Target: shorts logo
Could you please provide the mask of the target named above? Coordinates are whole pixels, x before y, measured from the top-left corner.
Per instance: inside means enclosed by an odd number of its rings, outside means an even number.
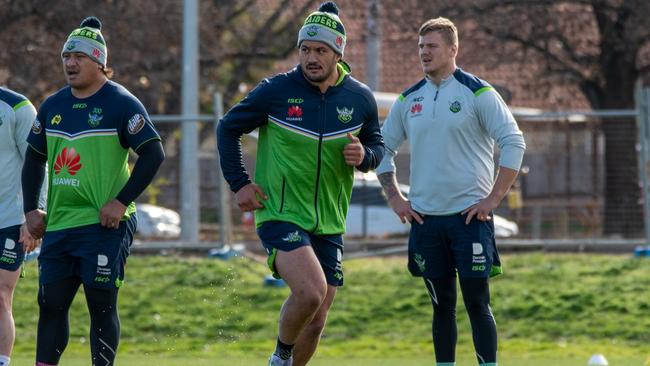
[[[105,266],[108,264],[108,260],[107,256],[100,254],[99,254],[97,258],[98,260],[98,266]]]
[[[5,249],[12,250],[15,248],[15,241],[9,238],[6,238],[5,243],[4,245]]]
[[[337,105],[336,109],[338,113],[338,119],[343,123],[347,123],[351,121],[352,119],[352,115],[354,111],[354,108],[348,109],[347,107],[343,107],[341,110]]]
[[[302,241],[301,240],[301,237],[298,231],[296,231],[294,232],[288,233],[286,237],[282,238],[283,241],[291,243],[298,242]]]
[[[140,130],[141,131],[145,124],[145,119],[143,115],[139,114],[136,114],[130,118],[128,122],[128,132],[133,135],[137,134]]]
[[[65,147],[57,157],[54,164],[54,169],[56,176],[63,170],[67,170],[68,173],[73,176],[81,169],[82,165],[80,162],[80,156],[73,147],[69,148]]]
[[[426,268],[425,260],[420,254],[416,253],[414,256],[414,260],[417,265],[420,272],[424,272]]]
[[[473,255],[479,255],[483,253],[483,247],[481,243],[473,243],[472,245]]]
[[[33,123],[32,130],[33,133],[36,134],[40,134],[40,133],[42,130],[42,125],[38,119],[35,119]]]
[[[62,120],[62,118],[60,114],[56,114],[50,121],[51,125],[58,125]]]

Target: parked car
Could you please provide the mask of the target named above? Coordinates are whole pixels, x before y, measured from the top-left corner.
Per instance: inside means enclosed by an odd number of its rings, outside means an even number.
[[[346,224],[346,236],[363,236],[364,208],[365,208],[366,235],[374,237],[382,237],[409,234],[410,224],[403,224],[394,212],[387,204],[383,194],[381,185],[374,173],[356,174]],[[509,237],[518,235],[519,231],[517,224],[498,215],[494,215],[495,237]],[[407,197],[410,187],[400,183],[399,188],[403,195]]]
[[[138,221],[136,235],[142,239],[178,239],[180,236],[180,216],[176,211],[166,208],[149,204],[137,204],[137,213]]]

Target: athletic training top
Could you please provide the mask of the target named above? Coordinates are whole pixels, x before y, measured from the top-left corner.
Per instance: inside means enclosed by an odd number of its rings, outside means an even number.
[[[346,133],[351,133],[359,138],[365,149],[365,157],[357,169],[364,171],[376,168],[383,155],[383,145],[378,122],[376,102],[369,88],[349,75],[343,66],[339,64],[340,79],[324,93],[305,79],[299,66],[288,72],[263,81],[243,100],[229,111],[220,122],[217,133],[223,173],[231,188],[235,192],[251,181],[243,166],[240,139],[241,135],[259,128],[255,181],[269,197],[263,208],[255,211],[256,225],[269,221],[282,221],[294,223],[303,229],[316,234],[341,234],[345,232],[345,224],[353,183],[353,168],[345,163],[343,148],[350,142]]]
[[[96,93],[89,97],[81,99],[74,97],[69,85],[47,98],[41,107],[28,138],[28,143],[36,152],[47,156],[49,172],[48,177],[49,186],[47,218],[47,232],[99,223],[99,212],[102,206],[116,197],[129,178],[128,148],[135,150],[147,141],[160,139],[143,105],[121,85],[108,80]],[[131,202],[125,213],[124,220],[135,212],[135,205]]]
[[[27,98],[8,89],[0,87],[0,229],[24,223],[21,174],[26,149],[28,145],[26,140],[30,129],[36,116],[36,110]]]
[[[413,208],[418,212],[430,215],[446,215],[458,213],[487,197],[493,188],[495,172],[493,156],[495,143],[501,149],[499,166],[519,170],[525,149],[525,142],[514,118],[499,94],[486,82],[458,68],[450,77],[442,81],[439,87],[425,78],[401,94],[394,104],[382,129],[386,148],[386,155],[377,170],[377,174],[395,171],[394,158],[399,147],[406,138],[410,141],[410,188],[409,199]]]

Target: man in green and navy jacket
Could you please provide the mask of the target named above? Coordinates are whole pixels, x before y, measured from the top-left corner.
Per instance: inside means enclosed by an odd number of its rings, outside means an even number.
[[[348,66],[341,60],[345,43],[345,32],[335,4],[328,2],[308,17],[298,36],[300,64],[290,71],[264,80],[243,100],[231,109],[220,122],[217,135],[223,173],[235,195],[241,211],[254,211],[258,233],[269,255],[269,265],[275,276],[284,278],[293,292],[283,307],[277,348],[270,361],[271,365],[293,365],[305,365],[315,350],[337,287],[343,284],[341,263],[342,241],[354,178],[354,168],[364,172],[376,168],[383,156],[383,142],[380,131],[375,100],[369,88],[349,75]],[[253,184],[243,165],[240,137],[257,128],[259,132],[255,178]]]

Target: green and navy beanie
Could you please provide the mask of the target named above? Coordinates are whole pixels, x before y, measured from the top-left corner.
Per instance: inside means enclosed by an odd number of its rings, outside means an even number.
[[[61,52],[61,56],[65,53],[78,52],[84,53],[94,61],[105,67],[107,60],[107,49],[105,41],[101,31],[102,26],[101,21],[97,18],[92,16],[86,18],[81,22],[80,27],[71,32],[66,41]]]
[[[317,41],[325,43],[337,53],[343,56],[346,42],[346,36],[345,29],[338,15],[339,11],[338,6],[333,2],[329,1],[320,5],[317,11],[313,12],[308,16],[299,32],[297,45],[300,47],[301,43],[306,40],[311,41]]]

